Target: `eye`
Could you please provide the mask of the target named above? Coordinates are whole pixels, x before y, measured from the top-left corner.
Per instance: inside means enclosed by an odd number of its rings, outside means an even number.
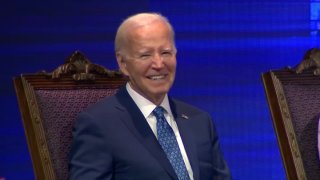
[[[151,58],[151,54],[141,54],[139,57],[139,59],[143,60],[147,60]]]
[[[160,54],[164,57],[171,57],[173,55],[172,51],[164,51]]]

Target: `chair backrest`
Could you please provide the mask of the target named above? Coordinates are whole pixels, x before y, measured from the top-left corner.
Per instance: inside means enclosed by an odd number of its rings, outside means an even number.
[[[294,68],[286,68],[278,70],[273,70],[262,74],[262,77],[269,106],[282,157],[287,175],[287,179],[320,179],[320,160],[318,154],[317,144],[318,128],[318,124],[320,109],[320,76],[316,75],[319,69],[316,63],[312,65],[311,61],[317,61],[317,58],[307,60],[309,50],[300,64]],[[320,63],[320,55],[318,59]]]
[[[20,110],[23,122],[28,145],[32,161],[36,179],[56,179],[61,180],[68,179],[68,155],[72,139],[72,127],[77,114],[87,107],[103,98],[113,95],[120,87],[125,84],[126,80],[119,71],[111,71],[103,67],[92,63],[81,53],[77,51],[65,60],[67,61],[51,73],[42,72],[33,74],[23,74],[13,79]]]

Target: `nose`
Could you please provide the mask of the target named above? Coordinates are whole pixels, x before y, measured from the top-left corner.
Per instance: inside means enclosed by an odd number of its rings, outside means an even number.
[[[164,62],[162,57],[160,56],[162,55],[156,54],[155,54],[153,59],[152,62],[152,67],[156,69],[159,69],[163,67],[164,66]]]

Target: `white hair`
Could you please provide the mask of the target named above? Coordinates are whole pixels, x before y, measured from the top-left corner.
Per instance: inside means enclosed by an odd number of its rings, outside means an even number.
[[[124,47],[125,47],[128,37],[128,31],[133,29],[137,27],[143,26],[151,23],[157,20],[157,21],[161,21],[167,24],[168,28],[169,28],[174,47],[175,47],[174,32],[174,30],[168,19],[160,14],[156,13],[140,13],[131,16],[124,20],[119,27],[116,34],[115,41],[115,52],[121,51],[120,50]]]

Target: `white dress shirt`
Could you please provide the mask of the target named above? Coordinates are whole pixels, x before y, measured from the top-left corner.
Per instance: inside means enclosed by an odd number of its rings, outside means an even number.
[[[144,116],[153,132],[157,138],[157,132],[156,121],[157,123],[156,117],[152,114],[153,111],[157,106],[147,99],[145,98],[134,90],[131,87],[129,83],[126,83],[126,88],[129,94],[132,98]],[[164,115],[168,123],[171,127],[172,128],[177,140],[182,156],[188,172],[190,179],[193,180],[193,172],[183,144],[176,122],[173,117],[169,103],[168,96],[166,95],[163,101],[160,105],[161,106],[165,109]]]

